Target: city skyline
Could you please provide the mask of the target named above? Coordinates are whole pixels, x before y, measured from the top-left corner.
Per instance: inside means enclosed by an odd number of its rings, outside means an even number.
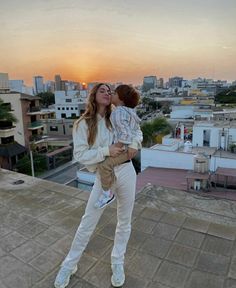
[[[153,75],[167,79],[174,76],[182,76],[186,79],[201,77],[232,81],[236,80],[236,20],[234,16],[236,9],[236,4],[234,0],[223,1],[219,0],[177,1],[150,0],[140,3],[133,0],[127,1],[113,1],[103,0],[99,1],[65,0],[32,1],[26,0],[20,1],[12,0],[7,2],[1,3],[2,13],[0,21],[1,28],[0,33],[1,44],[0,63],[1,72],[9,73],[9,79],[23,79],[27,85],[32,85],[32,77],[36,75],[42,75],[44,79],[53,80],[56,74],[61,74],[62,78],[75,81],[84,82],[100,81],[115,82],[122,81],[141,85],[144,76]]]

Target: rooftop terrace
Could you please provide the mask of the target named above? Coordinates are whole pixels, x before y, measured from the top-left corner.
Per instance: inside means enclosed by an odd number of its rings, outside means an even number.
[[[124,288],[230,288],[236,287],[236,202],[224,199],[216,199],[212,197],[188,193],[171,187],[167,188],[153,183],[144,186],[137,195],[133,216],[133,227],[127,253],[125,266],[127,279]],[[59,266],[68,250],[88,199],[88,192],[6,170],[0,170],[0,177],[0,284],[0,288],[47,288],[52,287]],[[94,234],[79,264],[79,269],[67,288],[111,288],[110,254],[116,222],[116,203],[112,204],[106,208]],[[21,179],[25,181],[17,186],[13,183]]]

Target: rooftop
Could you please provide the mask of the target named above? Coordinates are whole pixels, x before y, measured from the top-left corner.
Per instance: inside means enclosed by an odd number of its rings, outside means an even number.
[[[125,266],[126,270],[126,281],[124,288],[212,288],[232,288],[236,286],[236,202],[228,200],[188,193],[175,188],[165,188],[154,183],[145,185],[137,195],[133,215],[133,228],[128,247]],[[42,288],[53,287],[53,283],[60,264],[68,250],[84,210],[89,193],[73,188],[6,170],[0,170],[0,215],[1,219],[0,230],[0,288]],[[67,288],[102,288],[111,287],[110,280],[110,255],[116,222],[116,203],[111,203],[105,210],[79,264],[79,269]],[[22,183],[17,185],[13,183]]]

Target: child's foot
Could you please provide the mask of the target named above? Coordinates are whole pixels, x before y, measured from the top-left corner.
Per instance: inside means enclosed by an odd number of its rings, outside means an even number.
[[[98,200],[95,204],[95,208],[101,209],[103,208],[115,200],[115,196],[110,190],[108,191],[103,191]]]

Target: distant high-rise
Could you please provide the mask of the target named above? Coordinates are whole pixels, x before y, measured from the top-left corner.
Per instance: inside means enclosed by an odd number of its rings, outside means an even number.
[[[45,86],[45,92],[49,92],[54,93],[55,89],[55,82],[53,81],[46,81]]]
[[[61,91],[62,90],[61,87],[62,89],[61,84],[61,76],[59,75],[55,75],[55,91]]]
[[[41,76],[34,76],[33,78],[34,82],[33,80],[34,84],[34,94],[36,95],[40,93],[43,93],[44,92],[44,88],[43,77]]]
[[[164,79],[163,78],[159,78],[157,82],[157,87],[160,88],[164,88]]]
[[[66,80],[61,80],[61,89],[59,90],[63,91],[67,91],[68,90],[67,87],[68,81]]]
[[[8,73],[0,73],[0,90],[3,92],[9,91],[9,82]]]
[[[176,77],[178,76],[170,78],[169,79],[169,87],[174,88],[178,87],[182,87],[182,85],[183,77]]]
[[[155,76],[145,76],[143,80],[143,84],[142,88],[143,92],[146,92],[157,87],[157,77]]]

